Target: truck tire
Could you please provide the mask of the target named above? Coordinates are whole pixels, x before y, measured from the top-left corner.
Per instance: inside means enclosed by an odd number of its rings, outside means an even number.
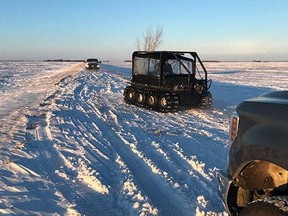
[[[239,216],[256,216],[254,215],[263,216],[287,216],[288,214],[288,201],[287,197],[277,196],[273,197],[270,197],[266,199],[257,200],[252,202],[248,203],[248,205],[243,208],[240,213]]]

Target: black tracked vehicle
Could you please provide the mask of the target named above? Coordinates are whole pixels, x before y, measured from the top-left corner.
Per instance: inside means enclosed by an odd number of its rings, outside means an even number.
[[[208,79],[207,72],[202,62],[196,52],[157,51],[151,52],[139,51],[135,51],[132,56],[132,76],[130,85],[125,88],[124,93],[124,99],[127,104],[131,104],[160,112],[173,112],[177,111],[179,107],[187,107],[208,108],[212,103],[212,96],[209,90],[212,80]]]

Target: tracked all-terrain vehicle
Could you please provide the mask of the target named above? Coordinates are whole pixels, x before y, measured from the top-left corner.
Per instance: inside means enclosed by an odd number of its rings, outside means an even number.
[[[196,52],[157,51],[151,52],[139,51],[135,51],[132,56],[132,76],[131,81],[124,91],[124,99],[126,103],[161,112],[173,112],[177,111],[179,107],[188,107],[208,108],[212,103],[212,96],[209,90],[212,82],[209,78],[208,80],[207,72],[202,62]]]

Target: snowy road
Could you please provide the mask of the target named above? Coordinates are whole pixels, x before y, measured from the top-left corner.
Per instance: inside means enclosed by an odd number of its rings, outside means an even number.
[[[216,192],[217,185],[216,176],[219,169],[225,169],[228,150],[228,124],[231,111],[244,99],[256,96],[272,89],[287,89],[287,63],[258,63],[206,63],[213,82],[211,91],[214,98],[213,106],[206,110],[182,110],[177,113],[158,113],[125,104],[123,98],[123,90],[129,78],[131,70],[128,65],[117,64],[113,65],[101,65],[100,71],[86,71],[78,67],[79,73],[72,73],[57,84],[58,88],[47,96],[32,109],[25,109],[24,113],[18,112],[14,120],[4,117],[2,124],[11,131],[9,133],[2,128],[1,142],[7,144],[1,146],[0,181],[0,212],[5,213],[55,215],[206,215],[226,215]]]

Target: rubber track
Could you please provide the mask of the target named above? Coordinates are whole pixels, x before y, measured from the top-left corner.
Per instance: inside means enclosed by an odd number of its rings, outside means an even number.
[[[202,109],[204,109],[210,107],[212,104],[212,96],[210,92],[208,90],[207,92],[201,99],[200,103],[198,107]]]
[[[159,112],[166,112],[164,113],[171,112],[177,112],[179,107],[179,97],[176,93],[172,92],[158,92],[150,90],[143,90],[135,89],[130,86],[127,86],[124,91],[124,99],[127,104],[130,104],[135,105],[139,107],[142,107],[146,109],[153,110]],[[148,105],[147,100],[147,99],[150,95],[154,95],[158,98],[156,99],[159,100],[163,97],[165,97],[167,102],[167,106],[163,107],[160,107],[159,105],[159,101],[157,101],[157,105],[152,107]],[[136,100],[136,95],[138,94],[141,93],[144,95],[145,95],[145,103],[141,103]],[[128,92],[132,90],[134,90],[135,96],[135,100],[131,101],[128,98]]]

